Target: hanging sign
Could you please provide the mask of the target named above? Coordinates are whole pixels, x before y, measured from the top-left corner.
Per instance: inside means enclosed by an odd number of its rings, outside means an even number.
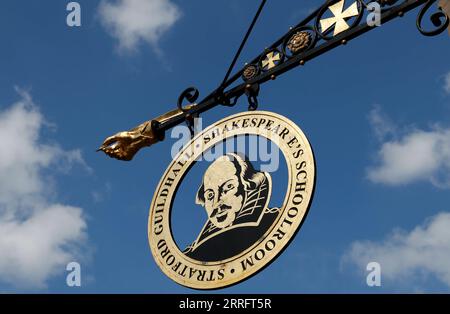
[[[151,250],[156,263],[166,275],[179,284],[198,289],[212,289],[224,287],[242,281],[261,270],[271,262],[284,250],[295,235],[304,221],[313,197],[316,173],[313,151],[307,139],[298,126],[288,119],[272,112],[256,111],[237,114],[226,118],[212,125],[196,136],[183,148],[168,167],[155,192],[151,205],[148,226],[148,234]],[[197,193],[190,198],[183,200],[183,211],[195,210],[204,211],[204,225],[188,247],[178,247],[172,235],[171,216],[175,196],[188,171],[193,168],[203,153],[226,140],[241,135],[261,136],[278,146],[286,162],[288,171],[287,186],[283,202],[274,207],[269,206],[273,185],[271,174],[258,170],[246,156],[237,152],[224,154],[209,164],[200,182],[188,182],[199,186]]]

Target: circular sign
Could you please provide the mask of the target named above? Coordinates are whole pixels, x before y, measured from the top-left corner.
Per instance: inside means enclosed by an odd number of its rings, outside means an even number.
[[[155,261],[165,274],[179,284],[196,289],[216,289],[235,284],[255,274],[275,259],[286,247],[299,229],[305,218],[313,198],[316,172],[313,151],[304,133],[292,121],[278,114],[262,111],[254,111],[233,115],[215,123],[197,135],[179,152],[165,172],[155,192],[150,209],[148,225],[149,244]],[[171,223],[171,211],[176,192],[188,171],[193,167],[202,154],[225,140],[240,135],[252,135],[264,137],[278,146],[286,161],[288,172],[287,190],[282,204],[276,207],[268,208],[272,190],[271,174],[256,169],[247,157],[238,153],[229,153],[218,157],[210,164],[205,172],[197,193],[192,196],[192,204],[205,211],[205,223],[197,238],[185,249],[179,249],[172,236]],[[182,201],[187,204],[191,200]]]

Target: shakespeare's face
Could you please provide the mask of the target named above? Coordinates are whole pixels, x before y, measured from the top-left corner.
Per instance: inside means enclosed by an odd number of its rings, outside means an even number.
[[[226,157],[223,157],[216,160],[207,170],[204,177],[204,196],[205,202],[204,206],[211,222],[218,228],[224,228],[232,224],[235,219],[237,214],[242,207],[243,201],[243,187],[236,172],[238,172],[234,164]]]

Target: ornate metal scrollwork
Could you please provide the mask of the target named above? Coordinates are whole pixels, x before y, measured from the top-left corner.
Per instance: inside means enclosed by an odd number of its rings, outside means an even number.
[[[379,4],[381,8],[380,22],[385,23],[402,16],[411,10],[421,7],[417,20],[417,28],[423,35],[434,36],[443,32],[450,25],[450,0],[439,0],[442,8],[438,8],[433,14],[427,14],[431,7],[438,0],[326,0],[325,4],[312,12],[304,19],[252,60],[245,67],[230,78],[231,71],[256,19],[252,23],[237,54],[224,80],[217,89],[202,100],[196,103],[199,93],[196,88],[191,87],[183,91],[179,97],[177,109],[171,111],[155,119],[146,122],[129,131],[119,133],[105,140],[100,149],[112,157],[129,161],[141,147],[150,145],[162,139],[166,130],[185,121],[193,133],[193,120],[198,114],[206,111],[218,105],[229,106],[234,106],[240,97],[246,94],[250,110],[255,110],[258,106],[258,94],[260,85],[276,78],[280,75],[300,66],[335,48],[348,42],[375,28],[372,24],[362,22],[365,16],[368,17],[374,6],[369,4]],[[423,24],[425,15],[429,16],[429,20],[435,29],[425,29]],[[233,86],[240,77],[244,82]],[[262,7],[266,1],[264,0],[256,16],[258,16]],[[182,105],[185,100],[188,104]]]
[[[185,113],[190,111],[189,110],[194,106],[195,106],[194,102],[198,99],[199,95],[199,92],[197,88],[193,87],[188,87],[190,88],[185,89],[180,95],[178,99],[177,106],[179,110]],[[188,128],[189,128],[191,135],[191,137],[193,137],[195,132],[194,120],[200,115],[197,114],[186,114],[185,119]],[[183,107],[183,101],[186,100],[190,103],[185,107]]]
[[[431,30],[425,30],[423,26],[423,19],[430,8],[437,0],[428,0],[428,2],[423,6],[418,15],[417,20],[417,27],[420,33],[426,36],[435,36],[441,33],[446,30],[449,25],[450,20],[448,15],[440,8],[437,9],[437,12],[431,14],[430,19],[431,22],[435,28]]]
[[[254,84],[252,85],[247,85],[246,90],[245,88],[245,93],[247,97],[248,103],[248,109],[249,111],[253,111],[258,109],[258,97],[260,89],[260,85],[258,84]]]
[[[178,109],[184,112],[188,111],[188,109],[183,107],[183,101],[186,100],[191,104],[193,103],[197,100],[199,96],[199,92],[197,88],[193,87],[188,87],[190,88],[185,89],[180,95],[177,103]]]

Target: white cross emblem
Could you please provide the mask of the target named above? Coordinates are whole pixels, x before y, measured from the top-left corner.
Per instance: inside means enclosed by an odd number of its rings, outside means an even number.
[[[334,16],[330,18],[327,18],[320,20],[321,30],[322,33],[326,32],[329,29],[335,24],[333,37],[340,33],[350,28],[350,27],[345,20],[359,15],[358,5],[356,1],[348,8],[344,11],[345,0],[341,0],[328,8],[333,14]]]
[[[262,66],[264,70],[269,70],[273,68],[281,61],[281,57],[280,53],[272,51],[273,52],[269,52],[262,61]]]

